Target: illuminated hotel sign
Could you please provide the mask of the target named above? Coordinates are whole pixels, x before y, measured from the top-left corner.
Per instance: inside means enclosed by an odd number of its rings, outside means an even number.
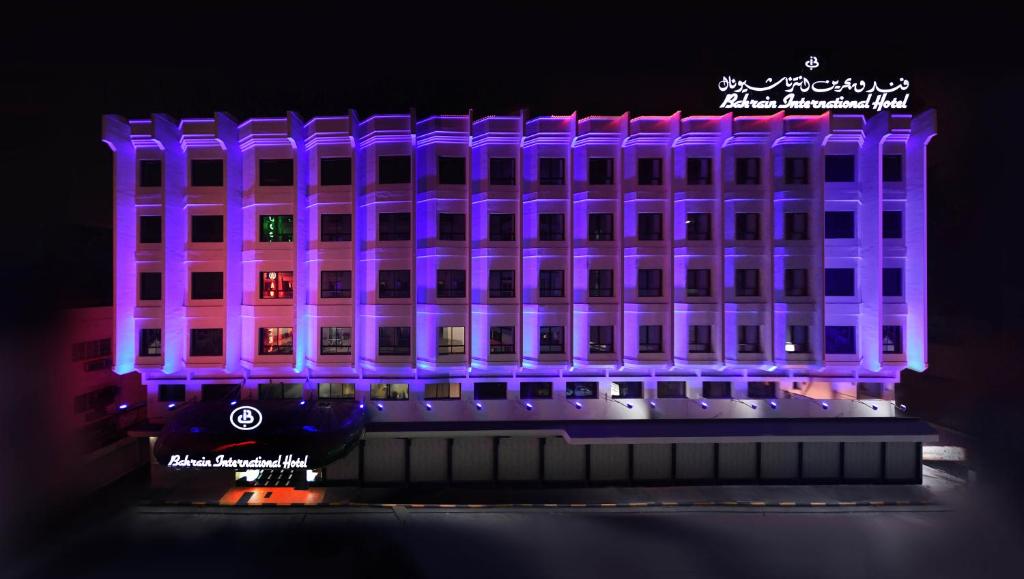
[[[724,76],[718,84],[719,91],[726,94],[719,108],[732,110],[759,109],[867,110],[907,110],[909,100],[909,81],[903,78],[880,85],[877,81],[867,81],[848,77],[842,80],[828,79],[816,80],[803,75],[774,78],[769,77],[760,82],[735,79],[731,76]],[[812,56],[803,65],[811,72],[821,64],[816,57]]]
[[[224,455],[218,455],[212,460],[205,457],[194,458],[187,455],[172,454],[166,466],[174,468],[220,468],[243,469],[306,469],[308,464],[308,454],[298,458],[291,454],[285,455],[278,455],[276,459],[268,459],[258,456],[252,459],[240,459],[228,457]]]
[[[247,431],[256,429],[262,422],[262,415],[260,411],[254,407],[250,406],[240,406],[232,411],[229,416],[229,420],[232,426],[240,430]]]

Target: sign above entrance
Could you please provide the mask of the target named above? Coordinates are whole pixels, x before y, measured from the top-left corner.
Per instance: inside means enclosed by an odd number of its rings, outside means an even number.
[[[240,430],[247,431],[255,430],[262,422],[262,414],[257,408],[250,406],[241,406],[231,411],[229,418],[231,425]]]
[[[308,454],[300,458],[290,454],[286,455],[279,455],[275,458],[269,459],[260,456],[250,459],[244,459],[232,458],[225,455],[217,455],[212,460],[204,456],[194,458],[188,455],[173,454],[168,461],[167,466],[174,468],[220,468],[243,469],[306,469],[308,464]]]

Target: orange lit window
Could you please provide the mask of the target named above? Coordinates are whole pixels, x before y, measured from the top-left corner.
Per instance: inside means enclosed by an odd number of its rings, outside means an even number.
[[[261,272],[261,299],[287,299],[293,297],[293,272],[288,271],[286,272]]]

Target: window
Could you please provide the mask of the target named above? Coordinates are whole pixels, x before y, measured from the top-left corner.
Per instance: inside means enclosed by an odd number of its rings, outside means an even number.
[[[515,270],[489,270],[489,297],[494,298],[515,298]]]
[[[686,220],[686,236],[687,240],[696,241],[706,241],[711,240],[711,215],[708,213],[688,213]]]
[[[216,383],[212,384],[203,384],[201,387],[201,401],[214,401],[237,400],[240,398],[241,388],[240,384],[227,384]]]
[[[352,184],[352,159],[348,157],[336,157],[334,158],[326,157],[320,159],[320,180],[319,184],[322,186],[339,186]]]
[[[855,326],[825,326],[825,348],[826,354],[856,354],[856,330]]]
[[[279,272],[261,272],[261,299],[289,299],[293,298],[294,281],[292,271],[281,271]]]
[[[882,295],[886,297],[898,297],[903,295],[903,269],[898,268],[883,268],[883,291]]]
[[[409,156],[382,156],[378,158],[378,183],[383,184],[405,184],[410,183],[411,163]]]
[[[221,215],[193,215],[191,219],[191,230],[192,242],[197,243],[220,243],[224,241],[223,234],[224,217]]]
[[[795,268],[793,269],[786,269],[784,274],[785,296],[790,297],[806,297],[808,294],[808,270],[801,268]]]
[[[740,325],[738,328],[738,349],[740,353],[757,353],[761,352],[760,329],[760,325]]]
[[[592,213],[588,215],[588,238],[592,241],[610,241],[614,239],[613,213]]]
[[[688,353],[712,353],[711,336],[711,325],[690,325],[688,331],[689,335],[688,344]]]
[[[612,185],[614,182],[614,159],[610,158],[588,158],[588,181],[590,185]]]
[[[540,353],[563,353],[564,349],[563,326],[542,326],[539,328],[540,334]]]
[[[355,399],[356,388],[354,383],[318,383],[318,399]]]
[[[191,299],[195,300],[216,299],[223,299],[223,272],[192,272],[191,279]]]
[[[268,382],[259,384],[258,395],[258,399],[263,400],[300,399],[303,397],[303,383],[280,383]]]
[[[737,297],[755,297],[759,295],[759,269],[736,269],[735,292]]]
[[[474,385],[474,400],[502,400],[507,398],[507,385],[503,382],[479,382]]]
[[[882,164],[883,182],[903,182],[903,156],[896,154],[894,155],[883,155]]]
[[[639,240],[646,241],[651,241],[662,240],[663,236],[662,229],[662,214],[658,213],[639,213],[637,217],[637,235]]]
[[[539,179],[540,185],[565,185],[565,158],[542,158],[539,159]]]
[[[161,243],[162,235],[162,218],[159,216],[142,216],[139,220],[139,242],[149,244],[157,244]]]
[[[809,159],[805,157],[787,157],[785,160],[785,184],[809,184]]]
[[[293,215],[260,215],[260,242],[293,242]]]
[[[162,355],[161,333],[161,329],[157,328],[155,329],[142,329],[140,333],[139,357],[158,357]]]
[[[902,211],[895,210],[893,211],[883,211],[883,238],[888,239],[901,239],[903,235]]]
[[[465,214],[461,213],[439,213],[438,236],[439,240],[456,241],[464,241],[466,237],[465,221]]]
[[[553,396],[553,386],[551,382],[522,382],[520,385],[520,399],[551,399]]]
[[[466,182],[466,166],[465,157],[459,157],[437,156],[438,183],[444,185],[464,185]]]
[[[515,353],[515,330],[514,326],[492,326],[490,329],[489,354],[511,354]]]
[[[350,270],[321,270],[320,287],[320,297],[325,299],[344,298],[351,298],[352,275]]]
[[[408,355],[410,352],[410,327],[379,327],[378,334],[378,355]]]
[[[662,177],[662,158],[639,158],[637,163],[638,185],[661,185],[663,180]]]
[[[138,165],[139,187],[160,187],[162,184],[162,162],[159,160],[140,160]]]
[[[756,185],[760,183],[760,158],[754,157],[739,157],[735,159],[736,179],[736,185]]]
[[[220,159],[193,159],[191,162],[191,186],[196,187],[219,187],[223,186],[224,161]]]
[[[161,280],[162,276],[160,272],[141,272],[139,275],[139,299],[145,301],[156,300],[160,300],[162,292]]]
[[[637,292],[639,297],[658,297],[662,296],[662,269],[639,269],[637,273]]]
[[[662,325],[641,325],[639,328],[639,353],[658,353],[662,352]]]
[[[851,182],[855,181],[855,155],[825,155],[825,182]]]
[[[378,239],[381,241],[398,241],[410,239],[410,214],[406,212],[400,213],[380,213],[378,217]]]
[[[516,183],[516,159],[513,157],[491,157],[489,160],[489,181],[491,185],[500,186],[514,186]]]
[[[855,292],[855,274],[853,268],[826,268],[825,273],[825,296],[853,296]]]
[[[686,381],[659,381],[657,384],[657,398],[687,398]]]
[[[410,270],[379,270],[379,279],[378,298],[408,298],[410,295]]]
[[[457,383],[433,383],[425,385],[424,396],[424,400],[457,400],[461,399],[461,384]]]
[[[516,237],[515,234],[515,214],[489,214],[489,239],[492,241],[514,241]]]
[[[687,277],[686,286],[688,297],[710,297],[710,279],[711,269],[688,269],[686,273]]]
[[[566,382],[566,395],[567,399],[594,399],[598,397],[598,382]]]
[[[754,382],[748,382],[747,398],[752,399],[770,399],[776,397],[776,382],[760,381],[756,381]]]
[[[882,352],[888,354],[900,354],[903,352],[902,329],[901,325],[883,325],[882,330]]]
[[[702,383],[702,397],[709,399],[726,399],[731,397],[731,383],[726,381],[710,381]]]
[[[638,381],[625,381],[623,382],[612,382],[610,389],[611,398],[616,399],[643,399],[643,383]]]
[[[320,355],[348,355],[352,354],[352,327],[326,327],[321,327],[320,338]]]
[[[788,328],[788,334],[787,341],[785,345],[785,351],[788,353],[807,353],[810,351],[809,344],[809,327],[806,325],[790,325]]]
[[[614,353],[614,326],[599,326],[591,325],[589,328],[590,337],[589,342],[589,353]]]
[[[808,213],[804,212],[788,212],[784,214],[784,240],[809,240]]]
[[[321,214],[320,233],[320,241],[325,242],[348,241],[352,241],[352,215],[346,213],[342,214]]]
[[[749,241],[760,239],[759,213],[736,213],[735,218],[735,239]]]
[[[457,270],[441,269],[437,271],[436,292],[438,298],[464,298],[466,294],[466,274],[465,270]]]
[[[184,384],[160,384],[158,387],[158,400],[161,402],[183,402],[186,398],[186,388]]]
[[[438,355],[465,354],[465,328],[457,326],[445,326],[439,328],[438,347]]]
[[[539,293],[540,297],[563,297],[564,293],[564,270],[542,270],[539,270]]]
[[[223,330],[220,328],[193,328],[190,332],[190,356],[221,356],[223,347]]]
[[[259,328],[259,355],[289,355],[293,353],[293,328],[286,327]]]
[[[855,234],[855,213],[852,211],[825,211],[825,238],[854,238]]]
[[[93,359],[111,355],[111,338],[105,338],[103,339],[77,342],[72,345],[72,361],[79,361]]]
[[[706,158],[692,157],[687,159],[687,185],[710,185],[712,182],[711,172],[712,162],[712,158]]]
[[[589,272],[589,297],[613,297],[613,270],[609,269],[591,269]]]
[[[564,224],[565,218],[564,214],[558,213],[552,214],[539,214],[539,240],[544,241],[563,241],[565,237],[565,226]]]
[[[293,172],[293,160],[289,158],[285,159],[259,159],[259,186],[292,186],[294,182]]]
[[[380,384],[371,384],[370,398],[376,400],[409,400],[409,391],[408,384],[404,383],[384,383]]]

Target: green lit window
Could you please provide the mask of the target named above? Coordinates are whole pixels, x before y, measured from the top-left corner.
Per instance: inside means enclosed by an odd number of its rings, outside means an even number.
[[[260,215],[260,242],[293,242],[293,215]]]

